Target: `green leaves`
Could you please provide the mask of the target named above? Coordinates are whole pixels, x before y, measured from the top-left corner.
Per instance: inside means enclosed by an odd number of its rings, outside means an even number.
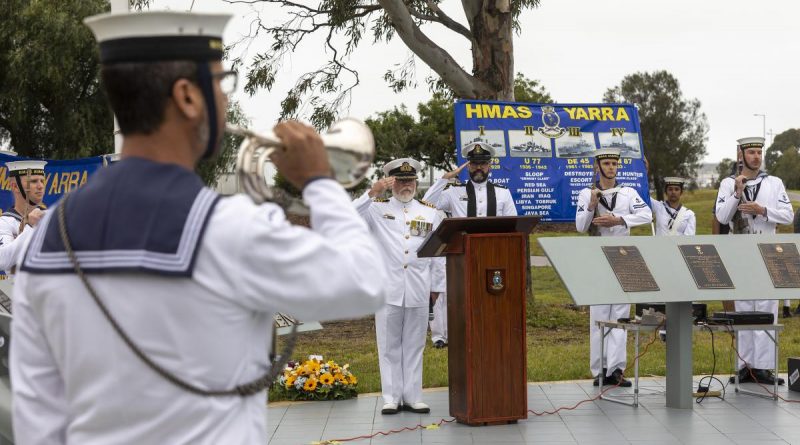
[[[663,199],[663,177],[676,176],[692,177],[706,151],[708,124],[705,114],[701,110],[700,100],[684,98],[678,80],[667,71],[657,71],[652,73],[640,72],[626,76],[619,85],[608,89],[602,99],[606,102],[624,102],[636,104],[638,107],[645,152],[650,164],[650,174],[659,200]]]
[[[0,76],[0,142],[8,142],[20,154],[26,156],[68,159],[113,152],[113,121],[98,79],[98,58],[94,39],[82,19],[108,10],[108,2],[101,0],[64,0],[56,3],[36,1],[6,0],[0,19],[0,40],[9,44],[0,47],[0,63],[4,67]]]

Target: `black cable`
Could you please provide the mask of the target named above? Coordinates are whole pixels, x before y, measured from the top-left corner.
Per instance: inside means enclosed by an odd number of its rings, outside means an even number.
[[[715,379],[722,387],[722,395],[720,398],[724,400],[726,392],[726,388],[724,383],[721,380],[714,376],[716,369],[716,363],[715,342],[714,331],[707,325],[703,325],[711,333],[712,347],[712,355],[713,359],[712,364],[712,370],[710,375],[702,377],[698,383],[698,392],[703,385],[703,381],[707,378],[709,382],[705,391],[696,399],[696,403],[700,404],[704,401],[711,389],[711,385]]]

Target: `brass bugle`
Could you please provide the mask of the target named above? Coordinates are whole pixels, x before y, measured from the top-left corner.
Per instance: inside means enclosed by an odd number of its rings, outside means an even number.
[[[347,189],[361,182],[373,162],[375,150],[374,138],[368,126],[359,120],[352,118],[345,118],[336,122],[324,133],[320,135],[327,152],[334,179]],[[286,207],[288,203],[278,202],[280,193],[275,193],[273,178],[268,177],[266,166],[271,163],[270,156],[276,149],[286,147],[273,132],[259,133],[235,125],[227,124],[226,132],[244,137],[238,153],[236,165],[237,176],[244,191],[257,203],[268,201],[276,202]]]

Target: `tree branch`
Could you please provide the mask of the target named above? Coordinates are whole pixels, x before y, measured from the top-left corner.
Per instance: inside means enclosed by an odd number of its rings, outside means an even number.
[[[469,74],[453,59],[451,55],[437,45],[420,30],[413,21],[411,14],[405,4],[400,0],[377,0],[388,16],[394,29],[403,41],[416,55],[433,69],[452,89],[457,96],[466,97],[484,97],[491,94],[491,89],[485,84]]]
[[[464,36],[471,41],[473,40],[473,36],[468,29],[445,14],[438,6],[438,5],[431,0],[426,0],[426,4],[430,10],[434,12],[435,16],[425,15],[413,10],[411,12],[415,17],[422,20],[426,20],[439,23],[452,30]]]
[[[462,0],[462,6],[469,24],[471,30],[474,28],[474,19],[480,12],[482,5],[482,0]]]

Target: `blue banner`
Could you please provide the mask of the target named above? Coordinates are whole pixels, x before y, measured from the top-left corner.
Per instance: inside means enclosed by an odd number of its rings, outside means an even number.
[[[89,177],[109,159],[105,156],[92,157],[74,160],[48,160],[45,169],[45,194],[43,200],[44,206],[49,206],[56,202],[63,194],[84,185]],[[11,161],[25,160],[30,158],[17,157],[4,154],[0,154],[0,208],[4,211],[13,206],[13,195],[11,191],[11,180],[5,163]]]
[[[617,176],[618,184],[636,188],[639,194],[649,203],[649,186],[643,159],[643,146],[637,109],[631,104],[535,104],[466,100],[460,100],[455,103],[455,135],[459,165],[465,161],[461,154],[461,149],[475,143],[488,144],[495,149],[496,157],[492,162],[490,180],[506,187],[512,192],[519,215],[540,215],[543,221],[568,222],[575,220],[577,197],[581,189],[590,186],[595,180],[592,153],[598,148],[620,148],[622,157]],[[468,180],[466,168],[462,173],[462,180]]]

